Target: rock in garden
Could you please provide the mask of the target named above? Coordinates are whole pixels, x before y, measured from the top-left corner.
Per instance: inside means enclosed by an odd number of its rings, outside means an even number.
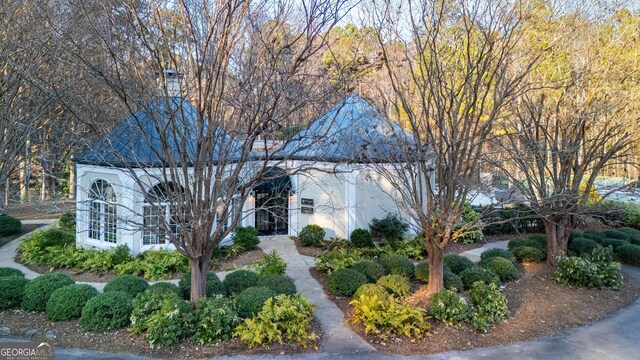
[[[8,327],[0,327],[0,336],[7,336],[11,333],[11,329]]]
[[[25,336],[27,337],[31,337],[30,338],[34,336],[37,332],[37,330],[28,330],[25,332]]]
[[[46,331],[45,335],[45,339],[47,340],[51,340],[56,338],[57,336],[57,331],[55,330],[48,330],[50,331]]]

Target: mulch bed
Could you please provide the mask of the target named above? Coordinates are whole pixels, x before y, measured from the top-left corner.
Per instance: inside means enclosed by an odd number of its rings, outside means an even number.
[[[291,236],[290,238],[294,241],[296,248],[299,254],[305,256],[316,257],[316,256],[324,251],[322,247],[308,246],[302,246],[298,237]]]
[[[21,220],[26,220],[49,219],[59,218],[61,214],[75,210],[75,201],[67,199],[60,199],[58,200],[53,200],[41,202],[37,201],[25,204],[15,203],[10,204],[6,210],[8,214]]]
[[[403,338],[391,338],[385,342],[373,336],[366,335],[362,326],[351,324],[352,312],[348,298],[336,297],[325,289],[328,296],[343,312],[352,329],[380,351],[406,355],[415,354],[429,354],[507,344],[520,341],[524,341],[558,333],[567,329],[587,324],[608,316],[633,302],[639,296],[640,288],[636,282],[626,276],[620,291],[565,287],[557,283],[553,278],[553,270],[544,263],[525,263],[522,269],[521,279],[507,283],[504,291],[512,316],[502,323],[498,324],[486,334],[480,333],[467,325],[460,329],[449,327],[440,322],[431,321],[431,336],[416,341]],[[324,285],[326,281],[327,275],[312,268],[311,275]]]
[[[49,321],[44,313],[14,309],[0,312],[0,325],[7,326],[12,330],[9,337],[28,338],[24,332],[35,330],[35,334],[30,340],[38,342],[46,341],[55,348],[79,348],[113,353],[124,352],[153,357],[173,359],[178,358],[182,359],[203,358],[227,355],[271,354],[279,355],[298,354],[307,351],[314,351],[318,344],[311,344],[306,350],[292,343],[274,344],[268,349],[258,348],[249,350],[237,339],[211,346],[201,346],[193,344],[187,340],[174,347],[152,349],[142,335],[130,335],[127,329],[123,329],[96,334],[82,330],[78,320],[73,321],[53,322]],[[321,335],[320,326],[314,320],[313,327],[314,331],[320,339]],[[50,340],[46,339],[45,334],[49,331],[55,331],[56,337]]]

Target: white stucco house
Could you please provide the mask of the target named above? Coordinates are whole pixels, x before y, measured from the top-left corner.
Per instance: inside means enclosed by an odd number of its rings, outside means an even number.
[[[260,235],[297,235],[304,226],[315,223],[325,229],[327,238],[334,237],[348,238],[355,228],[368,229],[371,219],[384,217],[387,213],[398,213],[411,223],[410,219],[399,205],[399,196],[391,183],[372,166],[400,157],[403,150],[397,142],[397,133],[409,137],[398,125],[389,121],[367,101],[356,95],[351,95],[331,109],[285,143],[275,141],[261,142],[279,155],[277,165],[269,169],[270,180],[255,186],[244,204],[237,204],[237,211],[242,211],[242,226],[255,226]],[[173,247],[155,228],[162,220],[171,225],[168,209],[149,206],[145,201],[150,196],[162,198],[167,185],[149,177],[146,197],[137,187],[134,177],[143,178],[157,165],[152,142],[138,140],[139,131],[146,131],[146,138],[158,137],[157,129],[144,123],[148,111],[176,111],[165,107],[166,99],[158,98],[130,118],[115,127],[107,136],[75,156],[77,176],[77,246],[107,248],[126,243],[134,254],[150,249]],[[175,96],[170,103],[180,108],[187,127],[195,110],[186,100]],[[144,165],[144,171],[124,166],[128,158]],[[110,154],[105,148],[114,149],[118,154]],[[254,151],[259,152],[265,150],[255,147]]]

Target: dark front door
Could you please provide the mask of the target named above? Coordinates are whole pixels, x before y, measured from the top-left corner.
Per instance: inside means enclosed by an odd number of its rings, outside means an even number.
[[[256,191],[255,196],[255,226],[259,235],[284,235],[288,234],[288,197],[279,191]]]

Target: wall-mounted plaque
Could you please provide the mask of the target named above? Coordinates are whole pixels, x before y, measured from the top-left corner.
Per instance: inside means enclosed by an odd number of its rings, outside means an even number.
[[[301,207],[301,213],[304,214],[312,214],[314,213],[314,209],[311,207]]]
[[[313,199],[305,198],[301,198],[301,205],[307,205],[312,206],[314,205],[314,201]]]

